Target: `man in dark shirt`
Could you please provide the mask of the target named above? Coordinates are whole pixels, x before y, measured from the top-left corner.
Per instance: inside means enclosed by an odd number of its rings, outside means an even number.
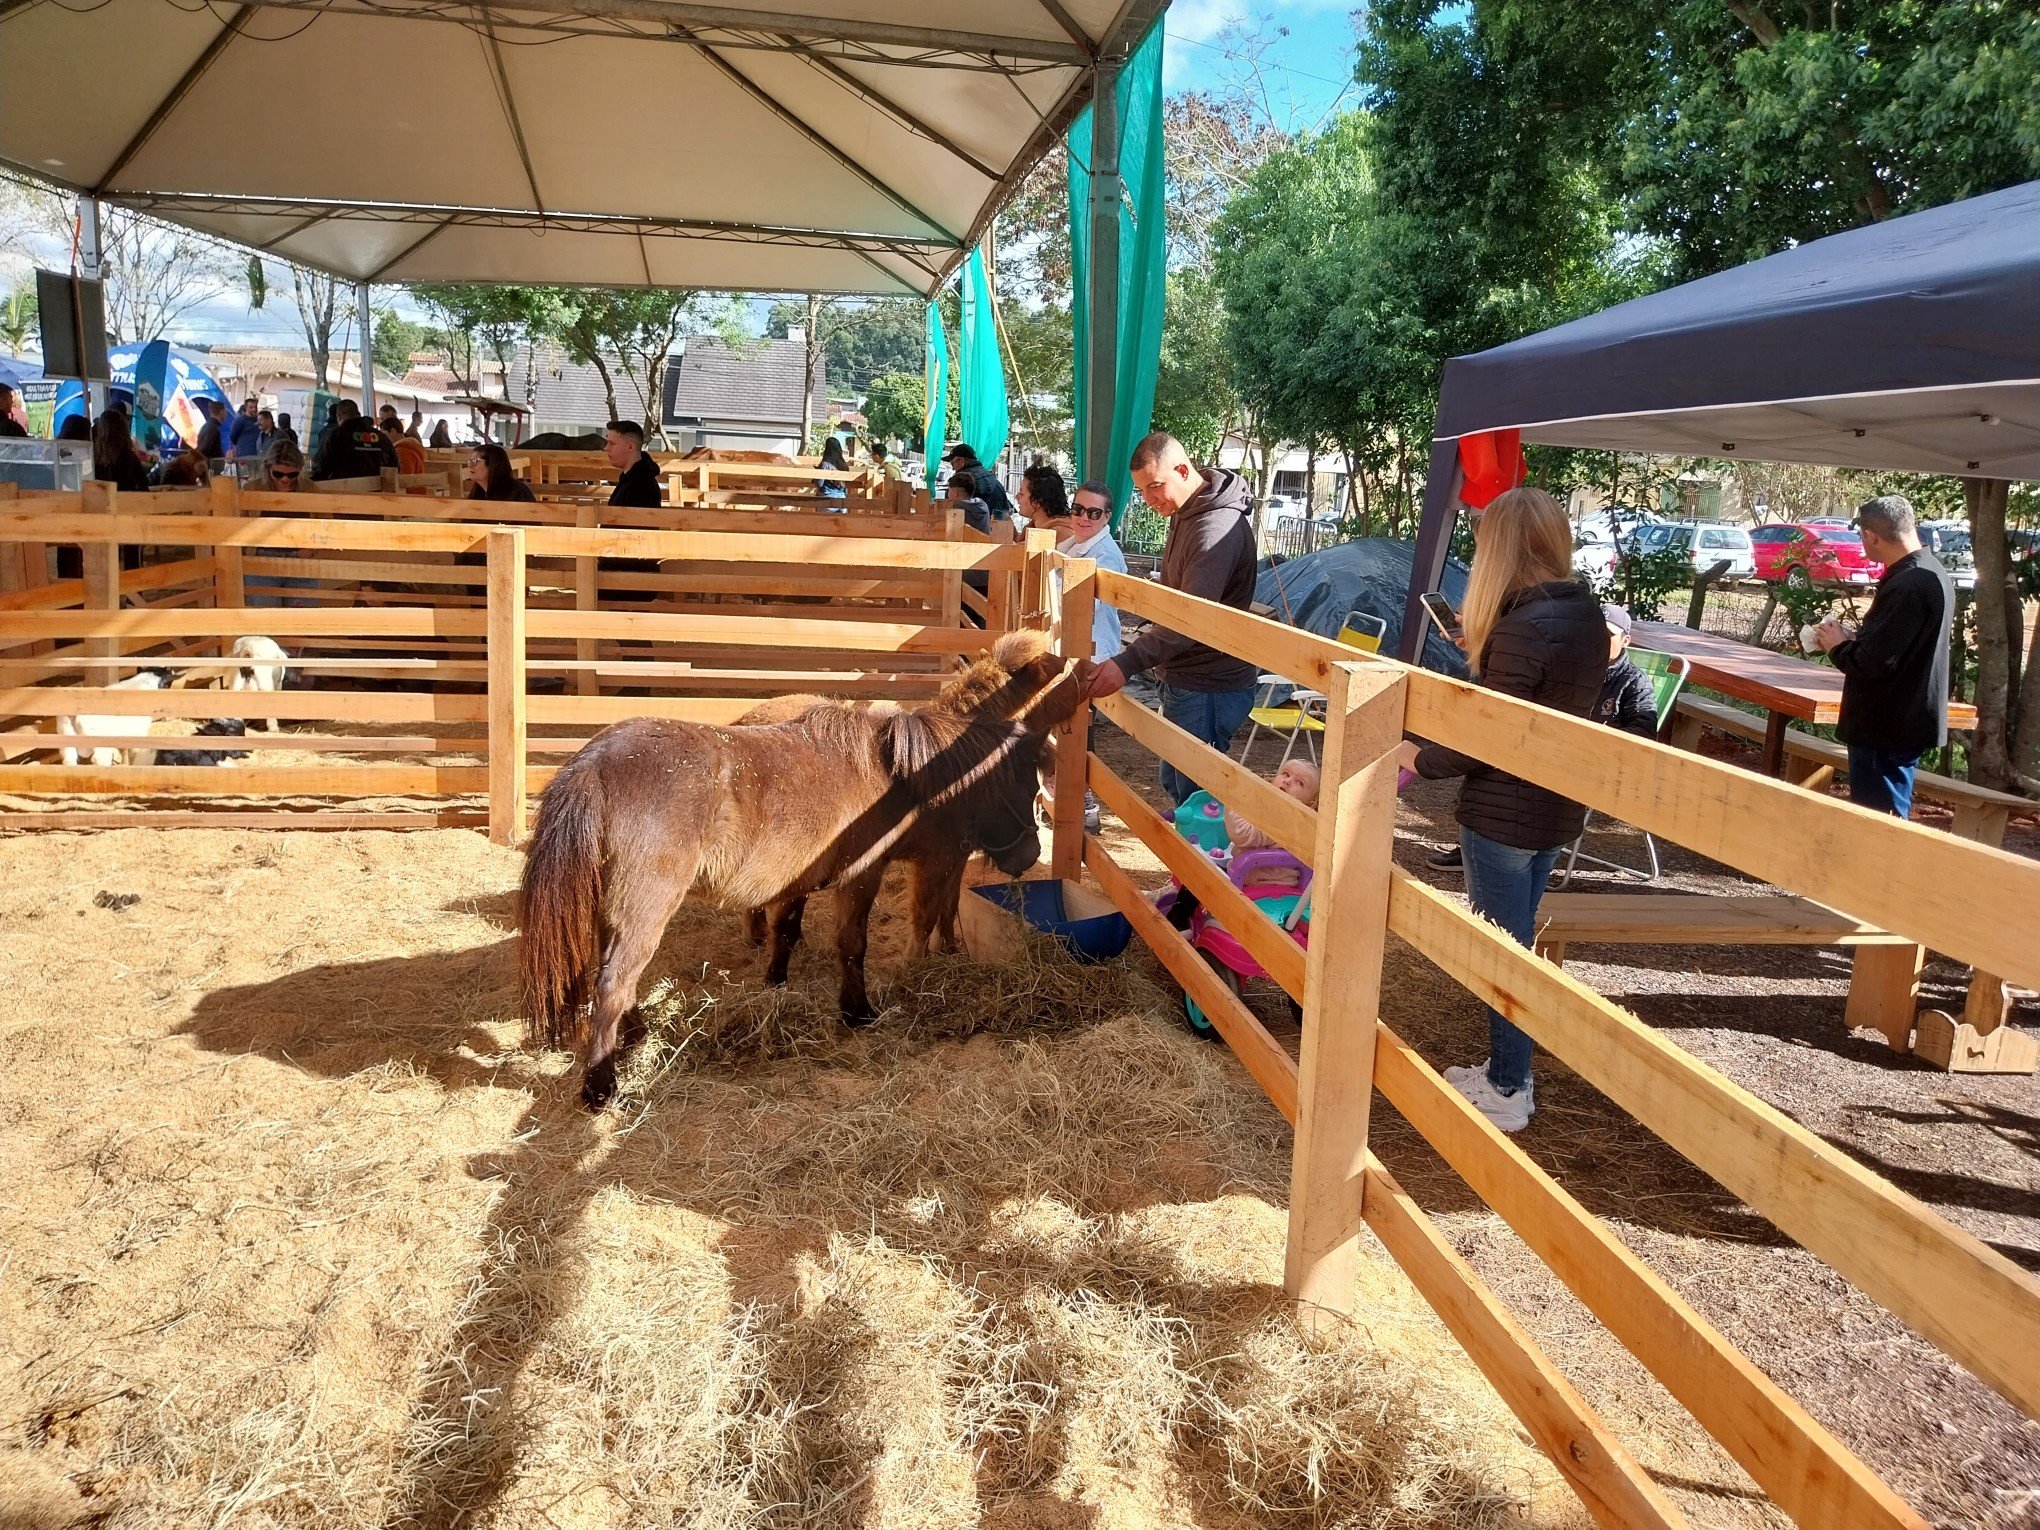
[[[15,390],[11,385],[0,383],[0,437],[13,438],[22,438],[27,436],[26,428],[13,416],[17,407]]]
[[[313,465],[312,478],[319,481],[378,476],[383,468],[397,466],[396,453],[384,434],[371,422],[362,418],[359,403],[343,397],[333,405],[331,422]]]
[[[1931,552],[1921,546],[1912,505],[1900,495],[1873,498],[1858,509],[1857,520],[1866,555],[1886,566],[1860,631],[1851,632],[1831,613],[1817,628],[1816,642],[1845,676],[1838,735],[1847,746],[1850,800],[1872,810],[1909,818],[1916,766],[1924,751],[1946,744],[1949,649],[1954,600],[1951,577]]]
[[[607,461],[620,472],[608,503],[613,507],[658,509],[663,504],[658,464],[643,451],[643,428],[637,421],[616,420],[606,426],[604,448]],[[657,559],[598,558],[598,572],[637,575],[660,573]],[[643,604],[656,600],[656,591],[625,590],[614,592],[613,599]]]
[[[1149,507],[1169,520],[1160,573],[1164,586],[1243,610],[1251,607],[1256,561],[1246,482],[1228,469],[1196,469],[1175,437],[1158,431],[1138,443],[1131,459],[1134,487]],[[1097,699],[1118,692],[1131,676],[1153,668],[1159,675],[1162,716],[1223,753],[1251,710],[1257,681],[1256,666],[1152,623],[1136,640],[1094,669],[1086,696]],[[1160,782],[1179,805],[1197,790],[1197,783],[1164,761]]]
[[[225,432],[228,411],[224,401],[215,399],[207,402],[207,421],[201,428],[194,448],[209,461],[225,458],[226,453]]]
[[[237,459],[253,463],[259,461],[261,456],[261,433],[257,410],[257,401],[251,397],[244,400],[240,410],[223,430],[229,454]]]
[[[1014,509],[1010,496],[999,478],[982,464],[973,448],[963,442],[951,447],[945,458],[952,468],[952,481],[959,476],[967,480],[968,496],[984,502],[993,521],[1010,522]]]
[[[658,508],[663,504],[658,464],[643,452],[643,428],[636,421],[610,421],[606,428],[604,450],[609,463],[619,470],[619,477],[608,503],[613,507]]]

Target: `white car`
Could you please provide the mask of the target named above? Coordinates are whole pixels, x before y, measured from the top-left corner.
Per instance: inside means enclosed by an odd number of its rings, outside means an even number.
[[[1754,549],[1748,529],[1739,526],[1697,522],[1659,524],[1648,528],[1637,537],[1639,550],[1649,553],[1676,550],[1684,554],[1696,574],[1725,559],[1730,565],[1726,577],[1736,579],[1754,578],[1756,570]]]

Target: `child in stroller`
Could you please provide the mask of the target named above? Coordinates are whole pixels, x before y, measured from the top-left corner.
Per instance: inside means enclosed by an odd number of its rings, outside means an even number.
[[[1184,802],[1174,817],[1178,833],[1217,860],[1235,886],[1255,902],[1259,910],[1307,948],[1310,868],[1240,815],[1225,809],[1201,789]],[[1177,884],[1158,900],[1158,906],[1176,928],[1187,932],[1193,946],[1232,992],[1240,995],[1245,980],[1267,975],[1242,944]],[[1274,780],[1278,789],[1315,809],[1319,786],[1317,767],[1301,759],[1286,761]],[[1215,1039],[1218,1033],[1195,999],[1184,995],[1185,1016],[1192,1032],[1206,1039]],[[1300,1007],[1293,996],[1287,996],[1292,1015],[1300,1019]]]

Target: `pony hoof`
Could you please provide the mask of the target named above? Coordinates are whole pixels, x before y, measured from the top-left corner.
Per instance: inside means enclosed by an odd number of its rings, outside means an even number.
[[[868,1009],[855,1012],[848,1009],[842,1011],[843,1024],[852,1029],[862,1029],[872,1024],[877,1017],[875,1012]]]
[[[604,1063],[589,1071],[584,1078],[581,1095],[584,1106],[591,1111],[601,1112],[614,1097],[617,1083],[616,1070],[612,1063]]]

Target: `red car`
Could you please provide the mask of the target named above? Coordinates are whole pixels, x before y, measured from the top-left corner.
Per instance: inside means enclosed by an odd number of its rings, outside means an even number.
[[[1751,534],[1757,579],[1770,582],[1782,581],[1801,590],[1817,583],[1853,585],[1872,585],[1881,576],[1883,565],[1865,556],[1861,539],[1855,531],[1831,525],[1770,524],[1756,528]]]

